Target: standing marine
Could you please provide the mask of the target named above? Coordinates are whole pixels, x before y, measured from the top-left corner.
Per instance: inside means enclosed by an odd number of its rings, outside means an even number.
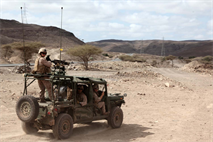
[[[45,48],[41,48],[38,52],[38,56],[36,60],[35,59],[35,63],[33,73],[36,74],[40,74],[44,75],[50,73],[51,71],[51,65],[52,65],[51,61],[47,61],[47,59],[45,57],[47,53],[47,50]],[[46,88],[48,92],[49,98],[51,100],[53,100],[54,99],[52,95],[51,90],[52,85],[51,85],[50,81],[49,81],[45,79],[49,79],[49,77],[43,77],[38,79],[38,83],[40,90],[40,96],[41,102],[45,102],[45,96],[44,98],[45,88]],[[49,58],[48,55],[47,57]]]

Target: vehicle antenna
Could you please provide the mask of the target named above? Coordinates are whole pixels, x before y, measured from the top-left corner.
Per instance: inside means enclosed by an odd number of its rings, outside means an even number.
[[[61,59],[61,51],[63,50],[62,47],[62,21],[63,11],[63,7],[61,7],[61,26],[60,39],[60,61]]]
[[[24,27],[23,18],[22,7],[19,8],[21,8],[21,12],[22,26],[23,40],[24,56],[24,71],[26,74],[26,51],[25,46],[24,33]]]

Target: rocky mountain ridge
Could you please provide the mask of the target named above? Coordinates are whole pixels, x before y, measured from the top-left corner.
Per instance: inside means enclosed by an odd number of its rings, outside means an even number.
[[[44,43],[46,46],[56,48],[56,47],[60,47],[60,42],[61,38],[59,37],[62,37],[63,48],[65,49],[79,45],[81,45],[85,43],[83,42],[77,38],[76,38],[74,34],[63,29],[51,26],[43,26],[32,24],[23,24],[19,22],[14,20],[10,20],[0,19],[0,36],[1,36],[0,40],[0,44],[6,44],[14,42],[18,42],[23,40],[23,34],[24,34],[24,38],[26,42],[35,41]],[[24,28],[24,32],[23,31]]]
[[[201,41],[195,40],[175,41],[169,40],[135,40],[131,41],[123,40],[107,39],[105,40],[90,42],[87,43],[94,45],[103,49],[103,51],[110,52],[134,53],[142,53],[156,55],[171,55],[187,57],[198,56],[205,56],[213,54],[213,40],[205,40]],[[31,41],[39,41],[43,43],[48,47],[52,48],[56,48],[60,47],[60,41],[62,36],[62,46],[65,50],[76,46],[84,44],[84,42],[75,37],[76,36],[72,33],[60,28],[51,26],[43,26],[32,24],[26,24],[22,25],[20,22],[13,20],[0,19],[0,45],[19,41],[23,41],[23,32],[24,36],[26,42]],[[162,52],[162,47],[164,47],[165,51],[166,52]],[[24,25],[24,33],[22,27]]]
[[[109,40],[104,40],[92,42],[88,43],[99,47],[101,47],[104,51],[113,52],[134,53],[142,53],[156,55],[163,55],[167,56],[170,55],[187,57],[198,56],[203,56],[212,55],[213,41],[209,40],[198,41],[198,40],[175,41],[167,40],[143,40],[127,41],[121,40],[107,39]],[[164,47],[164,52],[162,52],[162,47]]]

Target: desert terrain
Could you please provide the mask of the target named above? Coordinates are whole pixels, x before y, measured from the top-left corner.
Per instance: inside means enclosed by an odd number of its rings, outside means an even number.
[[[17,74],[13,72],[13,67],[0,67],[0,105],[1,109],[0,116],[0,142],[17,141],[49,141],[98,142],[109,142],[127,142],[131,141],[140,142],[213,142],[213,84],[212,69],[208,73],[192,71],[187,65],[178,64],[175,68],[164,68],[151,66],[147,63],[137,63],[118,61],[110,61],[112,62],[96,63],[90,64],[90,66],[98,69],[89,71],[73,70],[67,70],[67,74],[70,75],[98,77],[104,78],[108,83],[108,92],[113,93],[118,92],[122,94],[127,93],[127,97],[125,97],[126,104],[121,107],[124,114],[124,118],[122,126],[116,130],[109,127],[106,120],[96,121],[90,124],[74,124],[73,134],[69,139],[63,140],[57,140],[54,138],[51,130],[45,131],[40,131],[34,135],[28,135],[23,132],[21,126],[21,122],[18,118],[15,111],[15,105],[17,100],[22,94],[24,85],[23,76],[22,74]],[[33,83],[28,91],[28,93],[39,97],[39,91],[37,83]]]

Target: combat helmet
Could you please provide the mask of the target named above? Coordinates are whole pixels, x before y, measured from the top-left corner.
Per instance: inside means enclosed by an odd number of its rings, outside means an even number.
[[[43,53],[41,52],[46,53],[47,52],[46,48],[40,48],[38,52],[38,54]]]
[[[85,90],[84,89],[83,85],[79,85],[78,84],[77,89],[81,90]]]
[[[98,89],[99,91],[99,87],[98,84],[95,84],[91,87],[94,89]]]

